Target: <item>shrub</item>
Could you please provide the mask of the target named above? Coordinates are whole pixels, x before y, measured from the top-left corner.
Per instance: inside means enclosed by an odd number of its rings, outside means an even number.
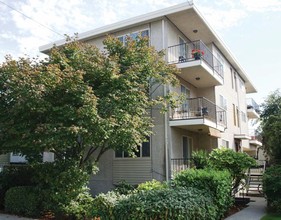
[[[130,194],[135,188],[134,186],[128,183],[124,180],[122,181],[121,181],[117,184],[115,189],[114,190],[114,191],[124,195]]]
[[[32,181],[32,177],[34,174],[34,169],[28,166],[8,166],[10,167],[5,167],[1,173],[0,171],[0,208],[5,206],[4,205],[4,200],[6,191],[12,187],[19,186],[30,186],[35,184]]]
[[[207,152],[202,150],[198,150],[200,151],[196,151],[192,152],[192,158],[194,165],[197,169],[200,169],[207,168],[209,163],[209,158],[207,157],[209,157]]]
[[[280,197],[281,193],[281,165],[275,165],[266,169],[266,170],[263,176],[263,190],[266,196],[266,198],[268,202],[268,207],[269,211],[274,212],[281,213],[281,201]]]
[[[5,198],[5,211],[15,214],[26,216],[33,217],[39,216],[39,208],[38,210],[39,199],[37,193],[34,188],[35,187],[25,186],[19,186],[17,187],[13,187],[9,189],[6,193]]]
[[[164,189],[154,190],[140,191],[124,199],[120,200],[116,205],[114,209],[114,213],[115,219],[131,220],[146,219],[160,219],[167,220],[173,219],[177,220],[186,219],[200,219],[211,220],[216,219],[217,213],[217,208],[214,204],[212,198],[203,191],[193,188],[166,188]]]
[[[214,149],[209,155],[209,162],[211,167],[215,169],[221,170],[225,169],[229,171],[231,175],[233,180],[232,189],[237,189],[242,182],[242,179],[246,178],[245,174],[246,170],[252,166],[256,165],[256,163],[254,159],[248,155],[244,153],[240,152],[236,152],[230,149],[224,148],[220,148],[222,149]]]
[[[89,192],[88,188],[84,188],[84,190],[78,194],[76,198],[72,199],[69,204],[65,206],[64,210],[66,211],[64,212],[69,214],[76,219],[84,219],[90,217],[92,217],[93,200],[94,200],[92,196],[89,193]]]
[[[100,194],[96,197],[95,198],[93,202],[93,208],[94,206],[93,215],[95,217],[100,217],[103,219],[114,219],[114,215],[113,212],[115,207],[118,202],[126,198],[128,196],[124,195],[123,195],[115,191],[111,191],[105,194],[103,193]]]
[[[175,186],[188,187],[193,187],[198,189],[202,189],[208,192],[213,199],[215,204],[218,208],[218,217],[221,217],[228,209],[233,203],[233,199],[231,196],[231,177],[229,171],[220,171],[209,169],[190,169],[181,172],[177,174],[174,180]]]
[[[150,181],[148,181],[144,183],[139,184],[137,188],[139,190],[146,190],[161,189],[167,188],[169,186],[165,183],[163,183],[154,179]]]
[[[81,219],[80,217],[87,215],[88,211],[88,206],[84,203],[87,201],[91,201],[91,197],[86,186],[88,182],[89,176],[87,172],[80,169],[78,165],[69,161],[57,161],[53,163],[49,163],[39,164],[35,166],[36,171],[36,175],[34,179],[37,185],[36,186],[41,197],[42,202],[41,207],[42,212],[50,212],[54,214],[58,218],[63,218],[66,216]]]

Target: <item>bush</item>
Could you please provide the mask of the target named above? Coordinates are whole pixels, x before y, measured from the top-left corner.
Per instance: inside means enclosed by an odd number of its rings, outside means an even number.
[[[209,164],[209,160],[208,156],[209,157],[207,152],[202,150],[198,150],[200,151],[196,151],[192,152],[192,158],[194,165],[197,169],[200,169],[207,168]]]
[[[34,188],[35,187],[25,186],[20,186],[16,187],[13,187],[9,189],[6,193],[5,198],[5,211],[15,214],[31,217],[36,217],[40,215],[38,207],[39,205],[39,199],[37,193]]]
[[[87,172],[80,169],[78,165],[69,161],[57,161],[53,163],[49,163],[39,164],[34,167],[37,172],[34,178],[39,193],[41,197],[41,208],[42,212],[46,212],[51,213],[57,218],[63,218],[67,217],[71,218],[82,219],[87,216],[89,212],[87,202],[91,202],[91,197],[88,189],[86,186],[88,182],[89,176]],[[83,218],[80,216],[84,216]]]
[[[111,191],[106,194],[101,193],[94,199],[93,204],[94,209],[93,212],[93,216],[96,217],[100,217],[103,219],[114,219],[114,213],[113,215],[114,209],[115,207],[118,202],[126,198],[128,196],[124,195],[123,195],[115,191]]]
[[[160,219],[167,220],[173,219],[177,220],[186,219],[196,219],[215,220],[217,215],[217,207],[215,206],[211,197],[205,194],[205,192],[194,188],[166,188],[166,189],[139,191],[139,192],[119,201],[116,205],[114,209],[114,213],[115,219],[131,220],[146,219]]]
[[[239,152],[236,152],[230,149],[224,148],[220,148],[222,149],[214,149],[209,155],[209,162],[211,167],[215,169],[221,170],[225,169],[229,171],[231,175],[233,180],[232,189],[238,189],[239,185],[242,183],[242,179],[246,178],[245,174],[246,170],[252,166],[255,166],[256,164],[255,160],[247,154]]]
[[[169,186],[165,183],[163,183],[154,179],[152,181],[148,181],[144,183],[139,184],[137,188],[137,190],[146,190],[161,189],[167,188]]]
[[[268,208],[270,212],[274,212],[281,213],[281,201],[280,197],[281,193],[281,165],[275,165],[266,169],[266,170],[263,176],[263,190],[267,200],[268,204]]]
[[[208,192],[214,200],[215,205],[218,207],[218,218],[222,216],[229,208],[233,204],[233,199],[231,196],[231,177],[229,171],[220,171],[209,169],[190,169],[181,172],[177,174],[174,180],[175,186],[188,187],[193,187],[198,189],[202,189]]]
[[[128,183],[124,180],[122,181],[121,181],[117,184],[115,189],[114,190],[114,191],[124,195],[127,195],[131,193],[135,188],[134,186]]]
[[[30,186],[35,184],[32,181],[32,177],[34,174],[34,169],[33,169],[29,166],[8,166],[10,167],[5,167],[1,173],[0,171],[0,208],[4,208],[4,200],[6,191],[11,188],[17,186]]]

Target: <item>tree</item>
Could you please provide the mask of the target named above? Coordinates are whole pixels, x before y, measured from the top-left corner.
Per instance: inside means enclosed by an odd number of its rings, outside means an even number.
[[[263,139],[263,148],[268,156],[269,156],[272,162],[274,161],[280,163],[281,163],[281,132],[280,134],[281,128],[281,95],[280,90],[276,90],[268,96],[264,103],[262,105],[261,124]]]
[[[57,160],[69,160],[77,162],[81,168],[85,167],[90,168],[93,162],[97,162],[104,153],[110,149],[127,151],[132,155],[137,148],[151,133],[153,122],[148,110],[155,106],[166,106],[173,99],[170,94],[166,97],[159,97],[152,94],[160,85],[167,84],[175,85],[177,81],[175,75],[177,71],[175,66],[167,64],[163,58],[164,52],[158,52],[153,48],[148,46],[148,40],[141,38],[135,40],[127,39],[126,45],[111,36],[104,41],[106,51],[100,51],[94,46],[71,39],[61,47],[54,47],[51,51],[48,59],[40,62],[36,59],[22,58],[17,61],[8,56],[5,61],[0,67],[0,104],[1,108],[0,115],[0,149],[4,152],[18,152],[25,155],[30,159],[37,159],[42,152],[47,149],[54,153]]]

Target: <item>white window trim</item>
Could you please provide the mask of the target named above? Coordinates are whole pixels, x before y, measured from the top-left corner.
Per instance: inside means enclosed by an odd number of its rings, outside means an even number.
[[[150,40],[151,38],[150,28],[144,28],[146,29],[141,29],[137,31],[132,32],[128,32],[128,33],[116,36],[116,38],[126,37],[132,35],[133,34],[140,33],[144,31],[148,31],[148,36]],[[123,45],[125,45],[125,41],[123,39]]]

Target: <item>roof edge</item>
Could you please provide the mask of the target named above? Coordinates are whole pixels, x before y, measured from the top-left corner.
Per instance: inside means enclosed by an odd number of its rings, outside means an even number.
[[[85,32],[84,32],[77,36],[79,40],[87,40],[94,37],[98,37],[99,35],[103,35],[106,33],[114,32],[126,27],[126,28],[133,25],[139,24],[145,22],[149,22],[173,13],[179,12],[180,11],[189,9],[194,7],[194,3],[185,2],[180,4],[179,4],[166,8],[155,11],[145,14],[140,15],[135,17],[124,20],[111,24],[107,25]],[[45,53],[47,53],[54,45],[59,46],[60,46],[66,43],[66,39],[62,39],[56,41],[52,43],[46,44],[39,47],[39,51]]]

